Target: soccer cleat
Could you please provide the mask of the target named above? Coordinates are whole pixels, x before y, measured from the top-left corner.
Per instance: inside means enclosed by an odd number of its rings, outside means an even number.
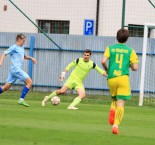
[[[67,109],[70,110],[76,110],[79,109],[73,106],[68,106]]]
[[[43,100],[41,105],[42,105],[43,108],[45,106],[47,101],[48,101],[48,96],[45,96]]]
[[[24,107],[29,107],[29,103],[28,105],[24,100],[20,100],[19,98],[18,104],[21,105],[26,106]]]
[[[115,112],[115,110],[114,109],[110,109],[109,115],[108,118],[109,124],[112,125],[114,124]]]
[[[119,134],[119,131],[117,126],[113,126],[112,129],[112,133],[115,134]]]

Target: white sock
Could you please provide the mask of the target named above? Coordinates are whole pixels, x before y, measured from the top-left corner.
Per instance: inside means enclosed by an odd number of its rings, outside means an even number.
[[[20,101],[23,101],[25,99],[21,98],[20,97]]]
[[[111,126],[113,127],[117,127],[118,129],[118,126],[116,125]]]

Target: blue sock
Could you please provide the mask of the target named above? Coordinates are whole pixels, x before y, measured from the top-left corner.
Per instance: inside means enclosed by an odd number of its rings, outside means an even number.
[[[20,98],[24,99],[29,90],[26,86],[23,88],[23,90]]]
[[[3,92],[1,86],[0,88],[0,94]]]

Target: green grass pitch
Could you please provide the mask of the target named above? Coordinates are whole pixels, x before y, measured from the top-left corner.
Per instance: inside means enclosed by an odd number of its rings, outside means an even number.
[[[78,106],[80,110],[66,110],[67,107],[70,102],[64,101],[58,106],[54,106],[49,103],[45,107],[41,107],[41,101],[43,93],[36,93],[30,92],[26,99],[26,100],[30,105],[30,107],[26,108],[17,104],[18,97],[20,93],[10,91],[10,92],[1,94],[0,97],[0,145],[155,145],[155,108],[152,106],[146,106],[142,107],[132,106],[127,105],[125,108],[125,115],[122,122],[120,126],[120,135],[113,135],[111,132],[111,127],[108,123],[107,118],[110,105],[99,103],[82,103]]]

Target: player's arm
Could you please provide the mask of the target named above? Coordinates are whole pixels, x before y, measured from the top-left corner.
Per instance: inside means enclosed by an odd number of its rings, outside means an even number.
[[[130,57],[130,66],[133,71],[137,71],[138,69],[138,64],[139,60],[138,62],[138,57],[135,51],[133,49]]]
[[[102,65],[106,72],[108,72],[107,62],[110,56],[110,54],[109,47],[107,47],[104,53],[102,60]]]
[[[67,66],[64,70],[63,72],[61,72],[60,78],[59,76],[60,81],[63,81],[67,72],[73,67],[76,65],[76,60],[73,61],[67,65]]]
[[[0,58],[0,67],[1,67],[6,54],[4,53],[3,53]]]
[[[103,57],[102,60],[102,65],[106,72],[108,72],[107,62],[108,58],[107,57]]]
[[[73,61],[67,65],[68,66],[64,69],[67,71],[68,71],[73,67],[76,65],[76,60]]]
[[[38,61],[34,58],[30,56],[25,54],[24,57],[24,59],[31,60],[32,60],[32,61],[35,65],[37,62]]]
[[[108,76],[107,75],[106,71],[105,71],[102,69],[96,64],[95,68],[94,69],[99,73],[104,76]]]
[[[1,56],[0,59],[0,66],[2,66],[3,61],[5,57],[7,54],[11,54],[14,50],[15,48],[12,46],[10,47],[6,50],[4,52]]]

